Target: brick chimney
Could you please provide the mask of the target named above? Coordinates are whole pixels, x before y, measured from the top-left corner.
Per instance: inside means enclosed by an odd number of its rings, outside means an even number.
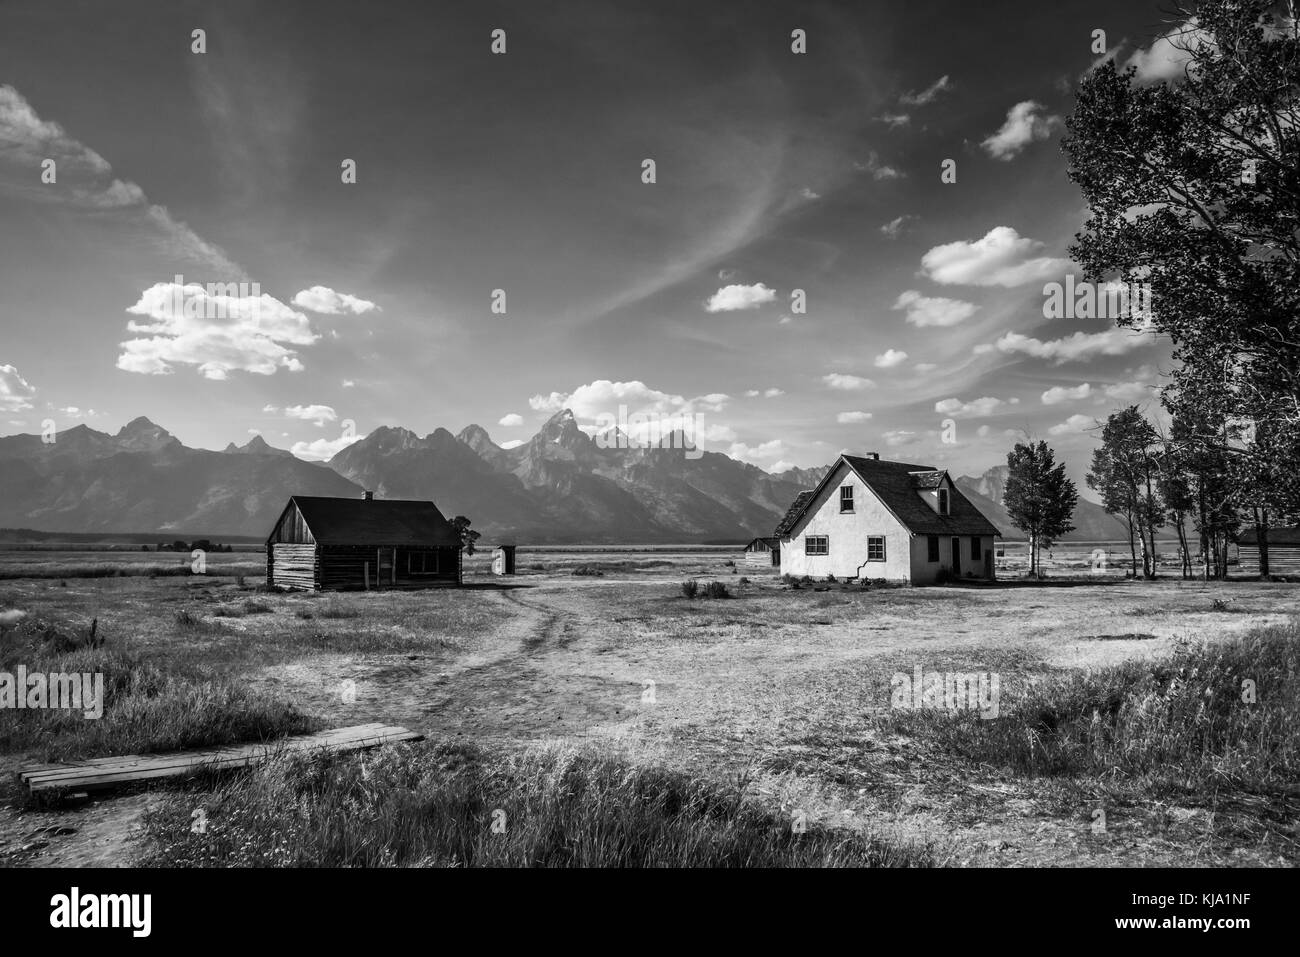
[[[363,500],[368,501],[373,500],[373,490],[365,490],[363,493]]]
[[[878,452],[868,452],[868,457],[874,460],[878,461],[880,457]]]

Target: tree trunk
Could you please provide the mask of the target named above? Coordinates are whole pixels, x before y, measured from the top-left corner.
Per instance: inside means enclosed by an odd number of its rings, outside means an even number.
[[[1185,580],[1191,578],[1191,560],[1183,513],[1179,512],[1176,517],[1175,525],[1179,541],[1182,576]]]
[[[1134,537],[1134,516],[1132,510],[1126,510],[1126,521],[1128,528],[1128,538],[1130,546],[1131,558],[1131,571],[1132,577],[1136,579],[1136,564],[1137,558]]]
[[[1261,579],[1265,580],[1270,576],[1268,538],[1268,510],[1256,508],[1254,512],[1259,561],[1259,574]]]

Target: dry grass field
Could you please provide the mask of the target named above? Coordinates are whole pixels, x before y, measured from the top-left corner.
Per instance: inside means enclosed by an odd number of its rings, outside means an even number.
[[[420,593],[268,594],[258,588],[257,553],[213,555],[206,575],[149,575],[149,565],[181,555],[114,554],[127,573],[80,578],[103,553],[42,553],[38,577],[16,577],[31,554],[0,556],[0,603],[77,635],[95,619],[103,648],[71,651],[121,677],[100,731],[26,713],[0,712],[0,863],[15,866],[154,863],[720,863],[1026,865],[1298,864],[1293,715],[1265,697],[1251,715],[1170,701],[1218,668],[1230,689],[1257,666],[1260,691],[1293,694],[1300,590],[1294,583],[1127,581],[1114,565],[1094,575],[1088,547],[1057,548],[1047,581],[911,589],[783,583],[772,569],[746,567],[734,550],[520,550],[515,578],[493,578],[484,553],[468,560],[467,588]],[[106,795],[79,807],[28,807],[12,778],[24,761],[240,740],[370,721],[404,725],[429,737],[426,743],[336,761],[325,786],[320,767],[277,766],[229,779]],[[943,712],[907,713],[891,708],[891,676],[917,669],[997,674],[1002,717],[988,722]],[[601,815],[653,837],[654,849],[611,850],[570,836],[557,858],[552,835]],[[261,835],[248,821],[287,803],[298,808],[292,839]],[[337,824],[344,811],[386,829],[382,840],[339,841]],[[637,801],[695,821],[688,835],[627,814]],[[490,816],[508,802],[515,833],[509,851],[492,852]],[[680,583],[723,581],[730,597],[688,599]],[[208,808],[217,846],[188,828],[195,807]],[[397,799],[423,790],[437,795],[416,805]]]

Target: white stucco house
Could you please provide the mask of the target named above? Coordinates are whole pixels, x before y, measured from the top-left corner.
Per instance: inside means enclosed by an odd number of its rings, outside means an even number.
[[[877,580],[923,584],[935,582],[943,571],[953,578],[995,579],[994,539],[1002,534],[958,489],[946,471],[919,465],[882,461],[874,453],[868,456],[842,455],[816,488],[799,494],[774,534],[780,541],[780,564],[783,574],[821,578]]]

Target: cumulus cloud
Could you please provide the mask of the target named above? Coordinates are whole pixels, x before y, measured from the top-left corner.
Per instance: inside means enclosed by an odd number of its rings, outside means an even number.
[[[891,348],[884,353],[876,356],[873,364],[878,368],[886,369],[896,367],[905,361],[908,357],[907,352],[896,350]]]
[[[32,401],[37,390],[27,382],[13,365],[0,365],[0,410],[12,413],[32,408]]]
[[[1085,361],[1100,355],[1116,356],[1125,354],[1150,343],[1152,338],[1142,330],[1133,330],[1114,327],[1098,333],[1076,332],[1070,336],[1054,340],[1044,341],[1018,333],[1007,333],[997,340],[996,348],[1004,353],[1018,353],[1051,360],[1057,365],[1072,361]]]
[[[509,450],[524,444],[524,440],[519,439],[505,441],[499,444],[502,449]]]
[[[310,442],[297,442],[293,444],[290,450],[298,458],[311,461],[327,461],[341,450],[365,437],[360,435],[354,436],[343,435],[335,439],[317,439]]]
[[[1136,50],[1124,65],[1136,67],[1136,79],[1140,82],[1153,82],[1178,79],[1184,76],[1187,65],[1192,58],[1188,51],[1201,43],[1211,43],[1209,35],[1198,26],[1197,21],[1193,18],[1155,40],[1149,48]]]
[[[892,309],[897,310],[906,310],[905,321],[919,327],[945,327],[958,324],[973,315],[980,308],[972,303],[941,297],[927,297],[915,290],[908,290],[899,295]]]
[[[886,113],[877,118],[885,123],[891,128],[896,128],[908,125],[911,119],[910,115],[904,113],[894,114]]]
[[[874,387],[876,383],[870,379],[853,375],[836,373],[831,373],[822,377],[822,381],[830,388],[845,391],[855,391]]]
[[[836,419],[837,423],[844,424],[852,424],[865,422],[873,418],[873,414],[868,412],[860,411],[848,411],[838,413]]]
[[[553,413],[563,409],[568,393],[552,392],[548,395],[534,395],[529,400],[530,408],[536,411],[547,413]]]
[[[1120,403],[1134,404],[1153,397],[1155,389],[1150,383],[1142,381],[1131,381],[1106,385],[1103,389],[1105,397]]]
[[[312,422],[319,427],[323,427],[326,422],[336,421],[337,417],[335,410],[331,407],[325,405],[314,404],[310,405],[297,405],[286,407],[284,413],[286,417]]]
[[[927,373],[937,368],[937,365],[933,363],[919,363],[914,367],[917,372],[923,373]]]
[[[752,285],[735,284],[724,286],[708,299],[705,305],[706,311],[711,313],[754,309],[766,303],[774,301],[776,297],[776,292],[760,282]]]
[[[346,314],[359,315],[378,309],[376,303],[347,294],[337,292],[325,286],[316,285],[295,294],[292,300],[293,305],[318,313],[332,315],[341,315]]]
[[[1075,387],[1055,386],[1042,393],[1041,400],[1044,405],[1055,405],[1070,401],[1076,401],[1085,399],[1093,393],[1090,383],[1083,383]]]
[[[786,454],[787,450],[783,442],[777,438],[757,445],[750,445],[740,442],[732,443],[726,452],[731,458],[761,467],[766,462],[779,459]]]
[[[653,389],[639,380],[620,382],[597,380],[567,393],[552,392],[548,395],[534,395],[528,402],[534,410],[552,413],[566,407],[572,412],[582,428],[590,434],[620,415],[620,407],[624,408],[628,417],[639,416],[648,417],[639,424],[631,423],[628,427],[631,437],[640,440],[662,436],[667,431],[685,430],[694,441],[732,441],[736,436],[729,427],[703,418],[723,411],[731,397],[722,393],[712,393],[690,398]]]
[[[991,157],[1004,161],[1010,161],[1032,143],[1050,137],[1053,131],[1062,122],[1058,116],[1047,114],[1041,104],[1031,100],[1015,104],[1009,111],[1001,128],[983,141],[981,145]]]
[[[507,427],[514,427],[522,425],[524,421],[521,415],[514,413],[509,413],[498,420],[499,425]]]
[[[916,433],[911,431],[903,430],[890,430],[883,433],[882,436],[887,446],[892,447],[897,447],[908,444],[914,441],[916,437]]]
[[[944,75],[923,91],[905,93],[900,98],[900,103],[909,106],[919,106],[926,105],[932,102],[943,92],[951,88],[951,84],[948,75]]]
[[[1011,227],[999,226],[991,230],[981,239],[972,242],[962,240],[934,247],[922,256],[922,272],[937,283],[1012,287],[1060,275],[1072,265],[1068,259],[1034,256],[1044,247],[1043,243],[1021,236]]]
[[[934,407],[935,413],[956,418],[983,417],[991,415],[1008,406],[1018,404],[1019,400],[1015,398],[1005,400],[990,396],[986,396],[968,402],[964,402],[956,398],[950,398],[937,402]]]
[[[144,320],[129,319],[126,330],[139,336],[122,342],[117,368],[141,374],[169,374],[176,365],[194,365],[205,378],[224,381],[235,370],[268,375],[281,368],[299,372],[303,367],[293,347],[313,344],[317,339],[306,316],[268,295],[241,295],[236,283],[215,284],[209,289],[196,283],[183,285],[159,282],[142,293],[138,302],[125,311]]]
[[[1076,414],[1069,417],[1065,422],[1051,426],[1048,430],[1049,434],[1055,436],[1067,434],[1081,433],[1096,426],[1096,420],[1085,415]]]

